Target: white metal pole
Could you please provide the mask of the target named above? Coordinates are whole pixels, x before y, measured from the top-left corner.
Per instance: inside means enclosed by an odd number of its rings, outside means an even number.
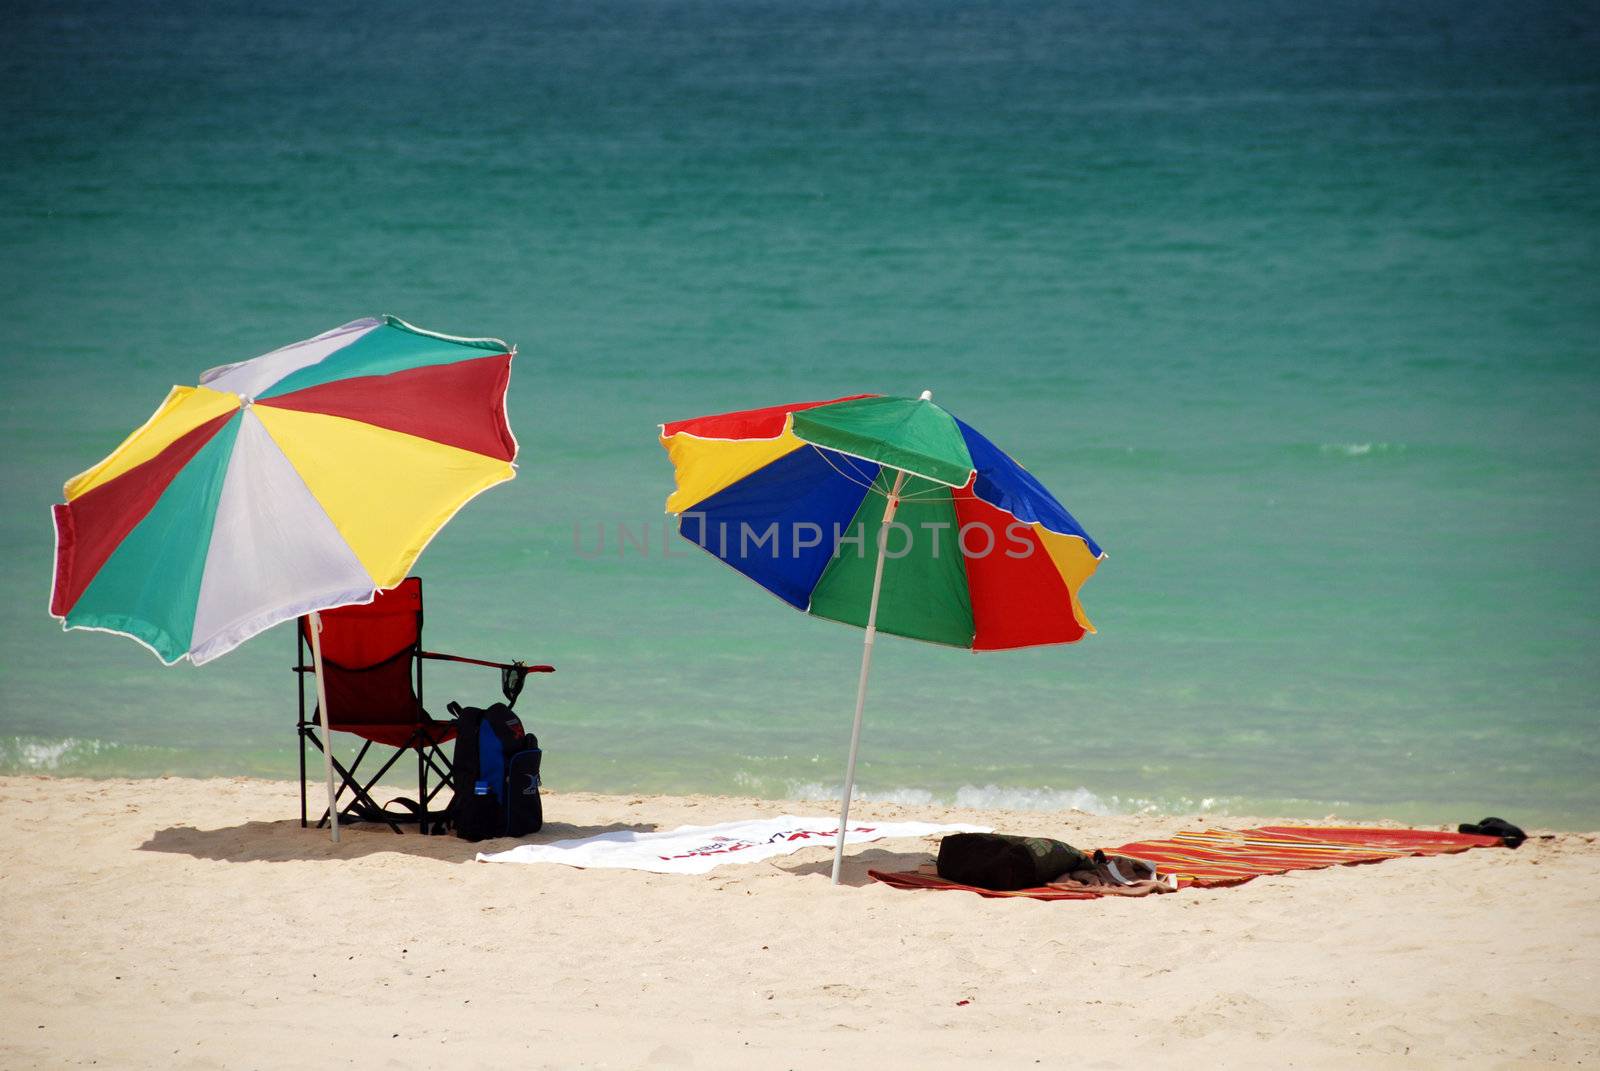
[[[333,740],[330,714],[326,696],[320,638],[322,623],[319,613],[313,612],[311,616],[311,638],[318,705],[323,735],[323,752],[327,787],[331,840],[336,843],[340,841],[339,818],[336,797],[332,752]]]
[[[899,496],[907,474],[897,469],[897,476],[886,507],[877,542],[877,556],[858,687],[858,692],[844,784],[842,805],[832,872],[832,884],[839,884],[861,730],[868,677],[876,630],[876,618],[886,555],[887,534],[899,503]]]

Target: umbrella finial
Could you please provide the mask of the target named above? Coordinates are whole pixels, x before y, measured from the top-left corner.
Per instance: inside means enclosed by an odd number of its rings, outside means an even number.
[[[925,401],[932,401],[932,390],[923,390],[918,400]]]

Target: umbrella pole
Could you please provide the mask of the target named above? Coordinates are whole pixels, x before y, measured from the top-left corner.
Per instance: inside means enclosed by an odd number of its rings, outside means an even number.
[[[311,616],[311,639],[318,704],[323,733],[323,751],[328,799],[331,840],[336,843],[340,841],[339,817],[337,805],[332,755],[332,734],[331,719],[326,697],[320,639],[322,623],[319,613],[313,612]]]
[[[832,871],[832,884],[839,884],[863,717],[865,697],[876,630],[876,620],[884,568],[888,526],[892,522],[899,503],[899,495],[906,477],[905,471],[898,471],[896,481],[890,494],[878,537],[874,579],[865,634],[856,705],[844,784],[842,805]]]

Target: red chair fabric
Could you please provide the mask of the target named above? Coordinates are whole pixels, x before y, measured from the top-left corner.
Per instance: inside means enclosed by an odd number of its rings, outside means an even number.
[[[415,692],[416,666],[419,658],[423,615],[421,580],[412,576],[393,589],[381,592],[370,604],[346,606],[322,612],[321,645],[326,693],[332,729],[393,747],[444,743],[454,738],[453,723],[430,720]],[[311,644],[311,619],[303,616],[299,623],[308,650]]]
[[[395,588],[380,592],[371,603],[347,606],[323,611],[322,655],[325,661],[352,670],[364,669],[385,661],[404,650],[419,649],[423,615],[421,580],[417,577],[409,577]],[[300,624],[308,645],[311,639],[309,617],[301,617]]]

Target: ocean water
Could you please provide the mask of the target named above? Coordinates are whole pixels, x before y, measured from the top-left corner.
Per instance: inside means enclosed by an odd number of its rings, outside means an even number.
[[[520,345],[509,404],[522,447],[520,476],[466,508],[424,555],[430,648],[557,663],[521,704],[546,743],[548,779],[556,788],[826,796],[840,786],[862,634],[796,614],[698,553],[661,554],[670,469],[654,438],[661,420],[859,391],[927,389],[1040,475],[1111,554],[1083,595],[1100,632],[1077,646],[978,656],[884,638],[875,659],[858,783],[867,797],[1114,810],[1471,820],[1490,814],[1573,829],[1599,826],[1600,551],[1600,18],[1590,4],[1152,4],[630,0],[507,4],[64,3],[6,7],[0,67],[0,489],[0,772],[294,775],[292,632],[282,626],[205,669],[165,669],[131,641],[61,629],[48,615],[52,504],[64,479],[103,457],[176,383],[363,315],[389,313],[447,333],[499,335]],[[492,673],[442,669],[427,679],[433,703],[494,697]],[[650,553],[617,553],[618,527],[648,534]]]

